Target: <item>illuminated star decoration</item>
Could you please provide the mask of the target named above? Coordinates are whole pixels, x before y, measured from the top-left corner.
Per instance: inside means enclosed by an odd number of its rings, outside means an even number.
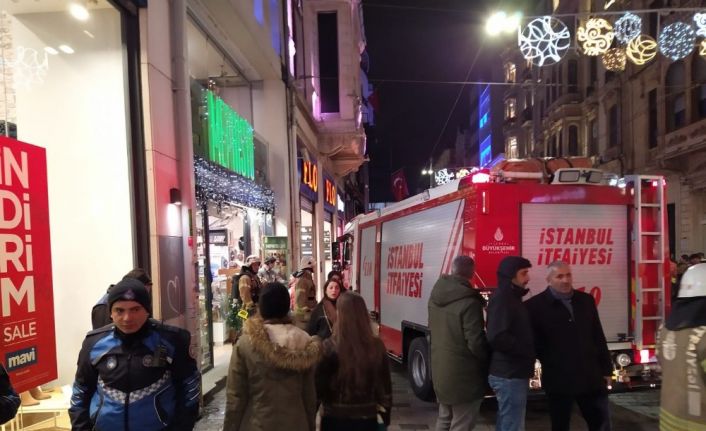
[[[706,13],[696,13],[693,18],[697,28],[696,34],[699,36],[706,37]]]
[[[615,36],[621,44],[626,44],[640,35],[642,28],[642,21],[640,17],[631,13],[627,13],[624,15],[615,22],[614,32],[615,30]]]
[[[696,38],[696,33],[691,25],[681,22],[676,22],[665,27],[659,35],[659,48],[661,53],[672,60],[677,61],[686,57],[693,51]]]
[[[450,172],[445,168],[440,170],[438,170],[435,174],[436,185],[442,185],[447,183],[451,181],[454,177],[454,173]]]
[[[649,62],[656,57],[658,51],[657,44],[654,38],[646,35],[639,35],[639,36],[631,40],[628,44],[625,52],[628,59],[635,65],[643,65]]]
[[[567,26],[561,21],[550,16],[545,16],[532,20],[518,35],[518,43],[523,56],[526,60],[531,60],[533,64],[540,66],[553,64],[559,62],[567,52],[571,42],[571,37]]]
[[[602,61],[604,66],[607,70],[615,72],[619,72],[624,70],[626,66],[626,55],[625,51],[621,48],[612,48],[607,51],[602,57]]]
[[[597,56],[605,53],[609,48],[612,43],[615,36],[612,25],[606,20],[602,18],[590,18],[584,25],[579,27],[577,31],[577,37],[578,41],[582,42],[581,46],[585,55],[592,56]]]

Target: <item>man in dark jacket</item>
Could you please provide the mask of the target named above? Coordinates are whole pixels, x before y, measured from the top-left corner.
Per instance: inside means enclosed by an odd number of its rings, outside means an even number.
[[[108,297],[110,290],[113,286],[111,284],[106,292],[93,307],[91,315],[92,321],[92,328],[97,329],[112,323],[111,314],[108,305]],[[144,269],[140,268],[135,268],[126,274],[123,278],[133,278],[142,282],[147,288],[148,292],[151,292],[152,284],[152,280]]]
[[[3,424],[13,419],[20,405],[20,399],[12,386],[7,372],[2,364],[0,364],[0,424]]]
[[[487,334],[491,349],[491,357],[488,381],[498,400],[498,409],[496,427],[497,431],[519,431],[524,429],[526,403],[529,386],[529,378],[534,374],[535,353],[529,316],[521,298],[529,291],[526,287],[530,279],[529,274],[530,263],[527,259],[517,256],[508,256],[501,261],[497,270],[498,286],[490,299],[487,312]]]
[[[544,292],[528,300],[526,304],[531,318],[537,354],[542,366],[542,384],[548,399],[553,431],[569,431],[572,405],[577,403],[590,431],[610,431],[610,418],[607,391],[613,370],[612,363],[594,299],[591,295],[573,289],[571,269],[567,263],[558,261],[549,264],[547,279],[549,286]]]
[[[143,283],[133,278],[125,278],[110,289],[108,301],[114,323],[88,333],[81,348],[69,411],[73,431],[99,430],[104,431],[151,430],[188,431],[193,429],[198,412],[200,389],[200,376],[195,361],[189,354],[190,334],[182,329],[162,324],[149,318],[151,308],[149,295]]]
[[[431,364],[434,388],[439,404],[439,416],[435,430],[471,430],[475,424],[486,387],[488,351],[484,328],[483,307],[485,301],[477,290],[472,287],[470,281],[474,273],[475,264],[472,258],[465,256],[458,256],[453,260],[452,275],[442,275],[433,287],[428,304],[429,324],[431,335]]]

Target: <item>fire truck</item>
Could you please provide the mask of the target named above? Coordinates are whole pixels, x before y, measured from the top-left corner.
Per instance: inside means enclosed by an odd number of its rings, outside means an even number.
[[[392,358],[406,364],[411,385],[418,398],[429,400],[434,397],[430,369],[430,332],[428,328],[428,300],[433,286],[440,275],[450,273],[452,260],[459,255],[472,256],[477,264],[472,284],[483,292],[491,292],[497,285],[496,270],[501,259],[509,255],[520,255],[532,261],[528,298],[546,289],[546,265],[558,259],[572,265],[574,288],[591,294],[595,300],[615,367],[613,390],[628,390],[640,387],[656,387],[659,383],[659,368],[655,356],[656,334],[670,307],[670,282],[665,193],[666,184],[663,177],[639,175],[618,178],[588,167],[567,167],[548,172],[514,172],[510,164],[504,169],[482,170],[352,220],[339,240],[343,245],[343,257],[348,263],[348,284],[363,296],[373,317],[379,323],[379,334]],[[541,367],[538,363],[535,379],[530,380],[532,388],[539,388]]]

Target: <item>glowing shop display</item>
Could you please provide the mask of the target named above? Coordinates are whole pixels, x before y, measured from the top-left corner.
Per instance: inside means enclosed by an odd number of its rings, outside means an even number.
[[[601,55],[607,52],[611,45],[615,36],[612,25],[606,20],[602,18],[590,18],[584,25],[579,27],[577,33],[577,38],[581,45],[584,54],[590,56],[596,56]]]
[[[614,30],[616,39],[623,44],[626,44],[639,36],[642,31],[642,19],[636,15],[628,12],[615,22]]]
[[[649,62],[655,58],[658,52],[658,45],[655,39],[646,35],[640,35],[629,42],[625,51],[627,57],[634,65],[643,65]]]
[[[206,90],[206,104],[208,120],[208,156],[210,160],[249,179],[254,179],[255,174],[254,161],[254,139],[252,126],[211,90]]]
[[[571,44],[571,35],[566,25],[561,21],[550,16],[545,16],[531,20],[518,36],[518,44],[524,58],[539,66],[550,65],[559,62],[567,52]]]
[[[676,22],[663,28],[658,39],[659,49],[662,54],[674,61],[682,59],[689,55],[694,49],[696,38],[696,33],[694,29],[691,25],[681,22]]]
[[[626,66],[626,55],[625,51],[621,48],[610,48],[602,57],[602,61],[605,68],[610,71],[616,72],[623,71]]]

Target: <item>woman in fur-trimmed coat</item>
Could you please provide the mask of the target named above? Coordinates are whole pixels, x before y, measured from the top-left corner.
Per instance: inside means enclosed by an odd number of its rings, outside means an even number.
[[[227,392],[224,431],[264,431],[285,429],[289,431],[315,431],[316,393],[314,379],[314,369],[320,358],[321,349],[319,340],[293,325],[287,315],[289,311],[289,294],[285,286],[279,283],[270,283],[261,291],[259,303],[259,315],[248,319],[245,324],[243,334],[233,349],[227,381]]]

